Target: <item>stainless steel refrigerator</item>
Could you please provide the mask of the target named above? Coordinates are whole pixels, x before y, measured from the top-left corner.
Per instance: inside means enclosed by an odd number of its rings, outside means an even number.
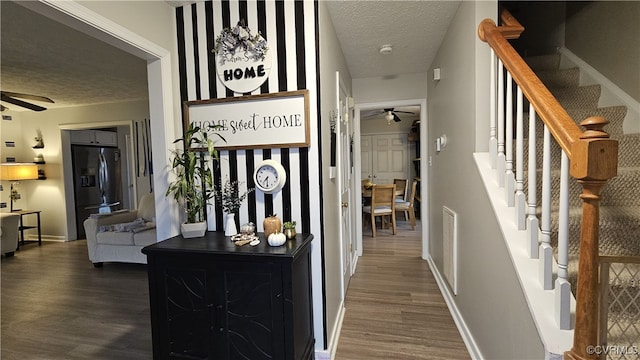
[[[75,196],[76,220],[78,239],[86,238],[83,223],[90,214],[101,213],[120,209],[122,200],[121,171],[120,153],[119,148],[77,145],[72,145],[72,150]]]

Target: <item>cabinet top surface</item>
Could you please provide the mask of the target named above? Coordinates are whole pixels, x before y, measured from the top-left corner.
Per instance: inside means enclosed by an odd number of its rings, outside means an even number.
[[[221,232],[207,232],[204,237],[186,239],[179,235],[148,246],[142,249],[142,252],[146,254],[156,254],[165,252],[206,253],[240,255],[268,256],[285,257],[293,257],[309,245],[313,238],[312,234],[297,234],[295,239],[287,240],[285,244],[281,246],[273,247],[269,245],[263,233],[258,233],[260,243],[254,247],[248,244],[241,246],[237,246],[227,237]]]

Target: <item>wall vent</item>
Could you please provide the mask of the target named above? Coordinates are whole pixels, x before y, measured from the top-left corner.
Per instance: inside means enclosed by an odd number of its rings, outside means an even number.
[[[457,286],[457,231],[457,214],[452,210],[443,205],[443,255],[444,275],[454,295],[457,295],[458,291]]]

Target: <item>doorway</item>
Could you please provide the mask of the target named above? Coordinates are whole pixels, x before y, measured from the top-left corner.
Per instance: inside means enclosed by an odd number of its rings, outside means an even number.
[[[419,183],[422,201],[419,204],[419,209],[415,209],[421,214],[422,227],[421,240],[421,255],[423,259],[427,259],[428,255],[429,227],[429,216],[427,203],[428,199],[428,168],[425,160],[428,156],[427,151],[428,136],[426,99],[416,99],[412,100],[404,100],[357,104],[355,105],[354,128],[354,149],[361,149],[362,143],[362,133],[363,119],[361,119],[361,113],[369,110],[386,109],[407,106],[419,106],[420,110],[418,135],[421,140],[417,144],[417,151],[424,155],[416,159],[418,172],[414,175],[422,180]],[[362,212],[356,212],[356,236],[358,256],[363,256],[363,245]],[[362,174],[363,161],[360,151],[355,151],[354,171],[355,175],[354,184],[361,184],[363,179]],[[363,200],[361,191],[356,191],[356,203],[361,204]]]
[[[167,164],[171,139],[175,138],[174,113],[172,94],[172,76],[171,53],[119,24],[72,2],[26,2],[24,6],[30,9],[100,40],[106,42],[147,61],[148,86],[149,90],[149,113],[151,120],[150,127],[152,140],[153,164]],[[153,179],[156,209],[157,235],[159,239],[169,238],[179,233],[177,209],[172,209],[164,200],[164,194],[168,186],[168,177],[159,171],[153,173]],[[65,191],[65,200],[68,204],[71,200],[69,192]],[[67,228],[74,226],[67,216]]]

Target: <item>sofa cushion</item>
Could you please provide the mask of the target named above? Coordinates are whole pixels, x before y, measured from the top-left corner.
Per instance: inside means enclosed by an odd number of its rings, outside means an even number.
[[[133,237],[134,244],[138,246],[145,246],[153,244],[157,242],[157,238],[156,231],[153,227],[153,229],[151,229],[135,233]]]
[[[134,245],[134,232],[122,232],[108,231],[104,232],[97,233],[96,237],[96,241],[98,244],[113,245]]]

